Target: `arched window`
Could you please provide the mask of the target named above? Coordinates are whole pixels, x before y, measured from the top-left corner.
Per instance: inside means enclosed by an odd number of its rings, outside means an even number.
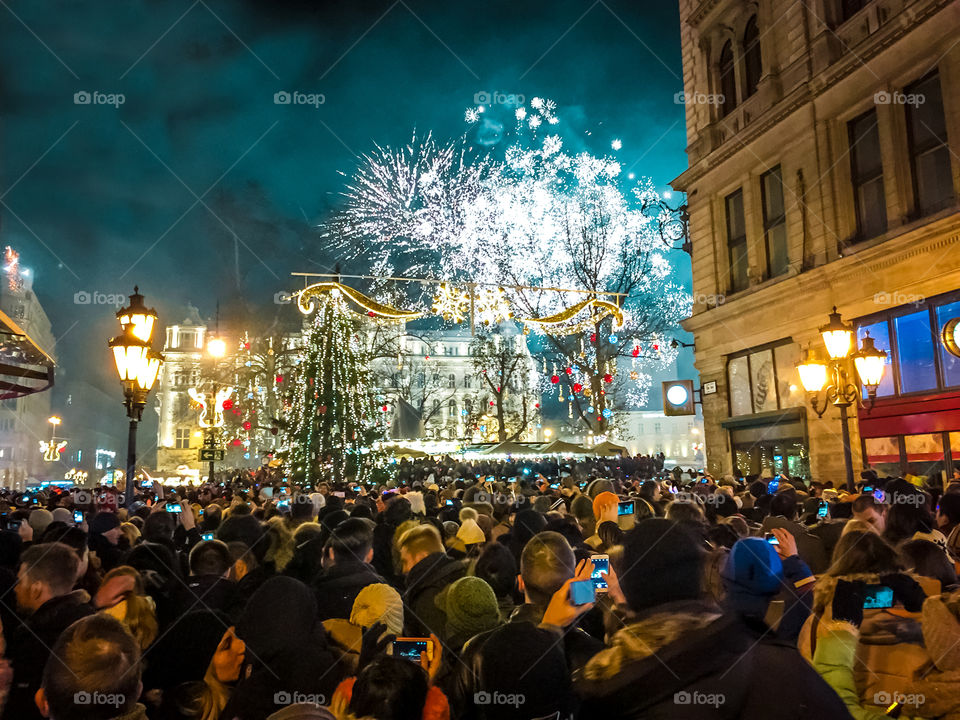
[[[448,417],[452,420],[456,419],[457,413],[457,404],[455,400],[450,400],[448,404]]]
[[[727,41],[722,50],[720,56],[718,69],[719,77],[719,85],[723,100],[721,104],[721,116],[726,116],[737,106],[735,67],[732,41]]]
[[[463,381],[463,387],[466,389],[470,389],[472,384],[472,381],[470,375],[465,375]]]
[[[451,373],[448,378],[448,385],[449,389],[455,389],[456,387],[456,375],[452,373]]]
[[[743,38],[744,58],[744,97],[751,97],[757,90],[762,73],[762,58],[757,21],[757,17],[753,15],[748,22],[745,29]]]

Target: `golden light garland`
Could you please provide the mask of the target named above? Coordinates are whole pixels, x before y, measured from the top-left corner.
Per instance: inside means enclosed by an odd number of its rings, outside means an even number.
[[[298,308],[305,315],[312,313],[316,308],[315,297],[328,293],[333,294],[341,293],[352,302],[363,309],[369,314],[395,320],[412,320],[423,316],[427,313],[404,311],[375,301],[357,290],[338,282],[322,282],[311,285],[296,293]]]
[[[580,302],[555,314],[541,318],[530,318],[520,319],[523,323],[537,326],[546,332],[558,335],[572,334],[583,331],[594,325],[607,316],[613,316],[613,329],[619,329],[624,323],[624,313],[616,304],[594,297]],[[584,310],[593,307],[596,311],[586,319],[572,325],[560,328],[558,326],[570,320]]]

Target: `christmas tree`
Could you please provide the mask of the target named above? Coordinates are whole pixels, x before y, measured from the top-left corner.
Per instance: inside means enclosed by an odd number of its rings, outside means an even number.
[[[306,334],[302,358],[295,372],[290,407],[285,424],[288,448],[286,459],[292,480],[310,488],[322,481],[341,482],[348,478],[363,479],[376,460],[370,445],[382,435],[382,424],[371,386],[365,353],[348,309],[339,294],[335,292],[317,300],[318,304]]]

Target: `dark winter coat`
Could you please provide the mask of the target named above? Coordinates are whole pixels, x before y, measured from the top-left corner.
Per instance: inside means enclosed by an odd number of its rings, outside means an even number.
[[[581,716],[618,720],[693,718],[760,720],[777,719],[845,720],[851,717],[840,698],[791,645],[767,635],[765,627],[731,615],[724,615],[696,601],[663,605],[614,634],[610,647],[597,654],[575,678],[575,686],[582,699]]]
[[[349,619],[356,597],[362,589],[371,584],[385,583],[384,578],[377,574],[371,565],[357,561],[339,562],[323,571],[315,580],[313,584],[317,596],[318,616],[321,621],[336,618]]]
[[[40,720],[41,716],[34,702],[34,695],[40,687],[44,668],[51,651],[60,634],[72,623],[94,613],[89,596],[85,591],[77,590],[46,602],[31,615],[17,625],[12,634],[12,640],[7,652],[15,673],[8,700],[3,717],[21,720]]]
[[[439,636],[444,634],[446,618],[444,613],[435,604],[436,597],[445,588],[466,574],[465,565],[441,552],[437,552],[427,556],[412,568],[406,578],[406,588],[403,594],[405,623],[403,632],[410,637],[424,637],[433,633]]]

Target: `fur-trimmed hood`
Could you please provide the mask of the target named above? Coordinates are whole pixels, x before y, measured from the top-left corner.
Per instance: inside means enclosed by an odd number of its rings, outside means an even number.
[[[655,613],[628,625],[612,636],[610,646],[595,655],[583,669],[583,677],[587,680],[606,680],[614,678],[626,664],[655,655],[663,648],[690,633],[704,628],[722,616],[716,608],[696,602],[671,605],[669,610]]]

